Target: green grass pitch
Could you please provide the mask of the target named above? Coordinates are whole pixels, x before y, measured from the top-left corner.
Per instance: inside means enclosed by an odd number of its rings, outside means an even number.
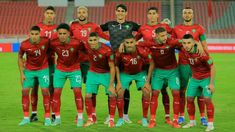
[[[74,122],[76,112],[73,94],[69,87],[69,83],[67,82],[63,90],[62,95],[62,104],[61,111],[62,125],[54,127],[52,126],[47,127],[43,126],[43,107],[42,103],[41,92],[39,92],[38,113],[39,117],[39,121],[25,126],[17,126],[23,117],[22,109],[21,104],[21,91],[20,78],[17,63],[17,53],[0,53],[0,132],[8,131],[9,132],[23,131],[25,132],[32,131],[30,132],[46,131],[50,132],[59,131],[87,131],[91,132],[100,131],[136,131],[155,131],[153,132],[162,131],[174,131],[178,132],[185,131],[191,132],[204,131],[205,127],[200,125],[198,113],[198,109],[196,107],[197,117],[197,127],[190,129],[174,129],[164,123],[164,114],[163,107],[161,101],[161,96],[159,99],[159,105],[157,113],[157,127],[152,129],[144,128],[136,123],[140,119],[142,115],[141,102],[141,93],[136,90],[135,86],[132,86],[131,91],[131,97],[129,113],[130,118],[134,123],[130,124],[126,124],[120,128],[110,128],[102,123],[107,115],[107,98],[104,94],[104,91],[101,87],[97,99],[97,114],[98,122],[99,123],[87,128],[77,128]],[[232,131],[233,127],[235,124],[235,101],[234,103],[235,89],[234,85],[235,83],[235,54],[211,54],[215,64],[217,72],[216,77],[216,91],[213,97],[213,99],[215,106],[215,131],[221,132],[226,131]],[[84,119],[87,120],[86,114],[84,109]],[[186,118],[188,122],[187,113]],[[84,88],[83,90],[83,96],[84,94]],[[117,121],[117,117],[115,120]]]

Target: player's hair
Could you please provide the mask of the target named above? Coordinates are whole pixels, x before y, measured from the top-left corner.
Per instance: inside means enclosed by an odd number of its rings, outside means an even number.
[[[130,39],[134,38],[134,39],[136,38],[132,35],[134,34],[129,34],[124,38],[126,39]]]
[[[158,14],[158,8],[156,7],[151,7],[149,8],[148,8],[147,12],[151,11],[149,10],[155,10]]]
[[[190,34],[185,34],[183,37],[183,39],[194,39],[192,35]]]
[[[159,27],[155,29],[155,33],[158,34],[162,32],[165,32],[166,30],[166,29],[162,27]]]
[[[89,35],[89,37],[98,37],[98,33],[96,32],[91,32]]]
[[[79,6],[77,9],[77,10],[84,9],[87,11],[88,11],[88,8],[84,6]]]
[[[57,30],[62,29],[67,29],[65,30],[70,31],[70,29],[69,25],[65,23],[61,23],[57,28]]]
[[[127,12],[127,8],[126,5],[122,4],[120,4],[116,6],[116,11],[119,7],[122,8],[124,10],[126,11],[124,12]]]
[[[187,6],[183,8],[182,11],[183,13],[184,10],[189,9],[193,10],[191,7]]]
[[[45,11],[49,10],[53,10],[51,11],[55,12],[55,8],[52,6],[48,6],[45,10]]]
[[[37,26],[32,26],[30,29],[30,31],[39,31],[40,33],[40,28]]]

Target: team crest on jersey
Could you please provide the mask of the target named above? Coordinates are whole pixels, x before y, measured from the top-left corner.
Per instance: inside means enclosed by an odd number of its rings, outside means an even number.
[[[165,48],[168,49],[171,47],[167,45]]]
[[[98,58],[102,58],[102,54],[97,55],[100,57]]]
[[[73,52],[74,50],[74,48],[70,48],[70,51]]]
[[[54,33],[58,31],[56,30],[55,28],[53,31]]]
[[[127,30],[128,29],[131,27],[128,25],[125,26]]]
[[[44,44],[41,48],[42,48],[43,51],[45,48]]]
[[[90,26],[88,29],[89,33],[91,30]]]
[[[142,58],[138,55],[137,58],[138,59]]]
[[[195,33],[196,31],[196,29],[192,29],[192,32]]]

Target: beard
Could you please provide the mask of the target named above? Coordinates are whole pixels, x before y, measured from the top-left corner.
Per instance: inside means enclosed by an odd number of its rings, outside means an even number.
[[[79,21],[85,21],[87,19],[85,17],[81,18],[80,16]]]
[[[187,19],[189,20],[185,19],[184,21],[187,22],[191,22],[193,20],[191,19]]]

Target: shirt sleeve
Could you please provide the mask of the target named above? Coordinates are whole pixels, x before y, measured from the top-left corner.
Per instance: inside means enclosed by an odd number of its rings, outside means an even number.
[[[106,40],[109,40],[109,35],[108,35],[104,32],[102,31],[101,27],[97,25],[96,29],[94,30],[98,33],[99,37],[100,37]]]
[[[201,57],[200,56],[200,60],[204,62],[210,67],[213,65],[213,60],[212,59],[209,55],[205,55]]]
[[[101,26],[99,27],[103,30],[101,31],[108,31],[108,27],[109,23],[108,21],[107,23],[99,25]]]
[[[200,24],[199,27],[199,37],[200,41],[202,41],[206,40],[205,30],[204,27],[203,28]]]
[[[110,50],[108,50],[106,56],[107,54],[108,62],[114,62],[114,55],[112,51]]]
[[[141,39],[143,36],[141,32],[142,31],[142,27],[140,27],[136,35],[135,34],[135,38],[137,41]]]
[[[140,25],[134,22],[132,22],[133,27],[133,31],[137,31],[136,32],[139,30],[140,26]]]

